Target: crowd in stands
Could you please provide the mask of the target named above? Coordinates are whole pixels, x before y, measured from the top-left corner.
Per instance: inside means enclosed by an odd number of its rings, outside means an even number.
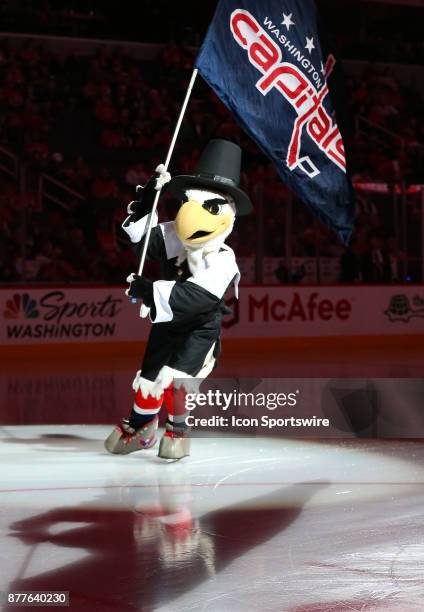
[[[128,272],[135,270],[135,260],[120,230],[127,203],[134,199],[135,185],[144,183],[164,157],[193,63],[192,51],[182,45],[168,44],[155,62],[143,62],[126,55],[121,47],[101,46],[94,56],[66,56],[46,50],[41,44],[29,39],[18,48],[3,39],[0,44],[0,143],[17,153],[28,169],[25,193],[18,193],[17,187],[6,183],[1,187],[0,231],[2,254],[0,269],[2,283],[19,280],[56,281],[122,282]],[[352,141],[350,165],[354,181],[366,180],[423,182],[424,120],[422,100],[417,90],[401,85],[392,74],[371,65],[358,77],[348,76],[348,116],[366,118],[364,125],[355,130],[354,120],[346,127]],[[240,141],[244,155],[243,189],[250,193],[254,202],[263,202],[264,234],[264,256],[281,257],[284,253],[286,188],[278,177],[274,167],[242,131],[209,88],[199,80],[178,143],[171,171],[191,172],[205,143],[212,135]],[[362,196],[356,231],[351,248],[346,253],[332,233],[316,223],[304,205],[295,199],[292,232],[292,253],[296,256],[328,255],[342,258],[342,281],[369,280],[373,274],[383,282],[400,277],[386,262],[395,251],[400,259],[409,257],[399,251],[390,211],[381,207],[377,210],[371,197]],[[81,194],[83,199],[68,200],[65,206],[37,200],[36,176],[41,172],[48,173]],[[230,240],[240,256],[255,256],[258,252],[258,213],[239,222]],[[161,219],[173,218],[177,204],[165,193],[161,205]]]
[[[215,11],[217,0],[203,0],[201,12],[196,1],[172,2],[168,0],[143,0],[141,16],[138,3],[127,3],[124,8],[116,3],[106,3],[100,0],[4,0],[0,5],[0,17],[3,32],[36,32],[48,35],[82,37],[115,40],[141,40],[147,42],[164,43],[170,40],[180,40],[197,47],[202,39]],[[349,59],[424,65],[424,44],[421,30],[423,7],[417,2],[392,2],[376,4],[354,0],[316,0],[321,17],[329,33],[335,32],[331,42],[338,56]]]

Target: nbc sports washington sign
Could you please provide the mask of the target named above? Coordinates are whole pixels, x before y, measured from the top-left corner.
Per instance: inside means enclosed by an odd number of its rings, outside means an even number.
[[[420,286],[342,287],[290,287],[242,286],[239,301],[232,298],[227,301],[233,312],[224,319],[224,337],[233,339],[263,337],[282,338],[291,337],[424,334],[424,292]],[[0,346],[11,346],[42,344],[126,342],[141,342],[146,341],[150,325],[148,321],[139,317],[139,307],[132,305],[124,293],[124,288],[76,288],[53,287],[46,289],[0,289]]]

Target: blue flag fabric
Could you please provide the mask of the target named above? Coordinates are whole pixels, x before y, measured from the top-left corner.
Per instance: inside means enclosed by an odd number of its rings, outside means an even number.
[[[241,125],[275,164],[282,179],[312,210],[320,219],[337,232],[343,243],[347,245],[353,229],[354,207],[353,191],[346,170],[345,150],[331,101],[328,82],[336,61],[332,55],[324,56],[319,39],[317,11],[313,0],[220,0],[213,19],[196,61],[196,66],[202,76],[233,114]]]

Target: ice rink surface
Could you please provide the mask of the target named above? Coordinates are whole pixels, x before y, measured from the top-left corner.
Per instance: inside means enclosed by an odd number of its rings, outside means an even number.
[[[1,496],[1,591],[69,590],[72,610],[186,612],[249,612],[423,611],[424,607],[424,446],[416,441],[368,441],[313,442],[245,438],[193,439],[192,455],[174,464],[157,458],[155,449],[119,457],[108,455],[101,445],[111,426],[4,426],[0,432]]]
[[[155,449],[126,456],[107,455],[102,442],[118,419],[128,414],[132,399],[131,382],[139,361],[132,357],[66,359],[62,356],[54,360],[3,361],[0,378],[0,591],[70,591],[70,611],[159,612],[411,612],[424,610],[424,443],[419,441],[367,440],[363,439],[310,441],[267,438],[228,437],[193,439],[191,456],[173,464],[157,458]],[[220,376],[316,377],[423,377],[423,353],[400,347],[394,352],[368,349],[360,351],[289,350],[276,356],[263,354],[226,355],[219,369]],[[3,604],[3,610],[16,609]]]

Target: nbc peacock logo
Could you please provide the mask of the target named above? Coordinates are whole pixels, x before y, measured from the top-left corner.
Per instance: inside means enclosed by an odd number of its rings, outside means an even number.
[[[3,314],[6,319],[16,319],[22,316],[28,319],[34,319],[39,317],[39,312],[37,308],[37,301],[28,294],[27,293],[21,294],[15,293],[12,298],[7,300]]]

